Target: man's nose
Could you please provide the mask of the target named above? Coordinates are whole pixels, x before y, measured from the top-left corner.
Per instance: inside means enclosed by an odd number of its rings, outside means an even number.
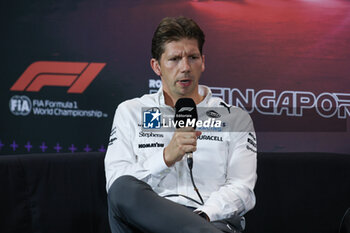
[[[181,68],[181,72],[186,72],[186,73],[190,71],[190,66],[189,59],[187,57],[183,57],[185,58],[181,59],[181,65],[180,63]]]

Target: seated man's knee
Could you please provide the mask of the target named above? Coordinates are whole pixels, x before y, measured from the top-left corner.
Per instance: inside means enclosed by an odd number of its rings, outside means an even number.
[[[134,198],[138,198],[135,195],[139,194],[139,190],[141,186],[142,182],[135,178],[135,177],[129,175],[125,175],[116,179],[111,186],[108,191],[108,201],[116,207],[127,204],[127,203],[132,202]]]

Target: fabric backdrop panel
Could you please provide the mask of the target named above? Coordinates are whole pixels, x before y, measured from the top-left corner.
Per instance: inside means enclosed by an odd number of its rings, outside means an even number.
[[[350,83],[350,2],[339,0],[295,0],[287,1],[279,0],[173,1],[149,0],[127,1],[95,1],[91,0],[65,1],[22,0],[14,3],[3,3],[1,16],[4,33],[2,37],[1,52],[2,75],[0,89],[1,122],[0,127],[0,154],[21,154],[25,153],[101,151],[106,150],[115,109],[122,101],[156,91],[159,87],[159,79],[150,68],[149,61],[151,57],[151,39],[156,26],[163,17],[181,15],[193,18],[202,28],[207,36],[204,50],[206,69],[201,78],[201,83],[210,87],[215,95],[221,97],[230,104],[244,108],[250,113],[254,121],[259,143],[259,151],[292,152],[303,151],[349,153]]]

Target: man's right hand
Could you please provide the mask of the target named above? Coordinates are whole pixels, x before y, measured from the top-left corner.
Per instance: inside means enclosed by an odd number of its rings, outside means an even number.
[[[191,127],[184,127],[176,130],[170,142],[167,147],[164,148],[163,154],[164,160],[167,166],[169,167],[173,165],[177,162],[181,160],[186,153],[188,153],[196,151],[197,139],[197,137],[201,135],[201,131],[196,131]]]

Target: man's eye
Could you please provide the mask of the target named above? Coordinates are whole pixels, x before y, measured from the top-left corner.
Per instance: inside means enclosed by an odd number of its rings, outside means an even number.
[[[169,59],[171,60],[169,61],[178,61],[179,59],[179,57],[174,57]]]
[[[191,56],[190,58],[194,60],[199,58],[199,56]]]

